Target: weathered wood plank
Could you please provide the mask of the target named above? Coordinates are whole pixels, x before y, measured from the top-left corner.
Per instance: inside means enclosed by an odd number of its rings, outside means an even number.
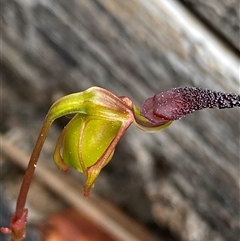
[[[42,217],[47,210],[56,214],[60,212],[61,208],[67,210],[66,203],[75,209],[76,215],[79,211],[79,217],[86,217],[82,222],[87,222],[89,225],[89,229],[100,234],[99,240],[126,241],[144,241],[146,240],[153,241],[157,240],[141,226],[132,219],[122,214],[120,210],[116,209],[112,204],[93,196],[92,195],[91,200],[85,198],[81,195],[79,182],[74,181],[68,176],[54,168],[49,168],[49,166],[39,161],[35,174],[38,181],[33,188],[38,189],[38,193],[30,191],[28,199],[31,209],[28,211],[33,211],[35,207]],[[29,157],[27,153],[17,147],[21,141],[19,138],[23,134],[20,130],[17,137],[8,135],[8,139],[0,134],[1,147],[0,147],[4,157],[13,162],[18,166],[24,169],[28,166],[26,161]],[[51,190],[57,197],[53,200],[40,184]],[[79,227],[79,233],[74,233],[79,235],[85,236],[82,227]],[[61,232],[56,229],[54,233],[60,236]],[[57,200],[62,197],[64,204]],[[78,240],[73,235],[69,235],[74,240]],[[19,186],[19,182],[13,184]],[[91,240],[97,240],[93,236]],[[69,231],[66,226],[65,232]],[[50,205],[54,205],[54,211],[53,209]],[[55,204],[48,204],[52,201]],[[14,193],[16,197],[16,188]],[[44,227],[48,230],[50,227]],[[53,239],[43,239],[46,240],[54,240]],[[30,239],[34,241],[38,239]],[[86,237],[87,241],[90,238]],[[5,225],[9,225],[6,222]],[[65,240],[63,237],[61,240]],[[7,218],[10,219],[11,216]]]
[[[234,47],[240,51],[240,20],[239,22],[240,16],[240,0],[225,1],[227,0],[213,0],[209,1],[203,0],[180,0],[185,3],[188,8],[198,14],[201,18],[205,20],[208,25],[214,28],[217,33],[221,33]]]
[[[20,114],[14,112],[16,103],[23,109],[31,108],[39,111],[37,116],[46,112],[56,95],[79,91],[93,85],[105,87],[117,94],[131,96],[136,104],[140,104],[144,99],[159,90],[185,85],[206,87],[212,89],[239,93],[239,59],[233,55],[192,16],[174,1],[141,0],[123,1],[110,0],[68,1],[59,0],[43,1],[20,1],[10,0],[1,2],[3,21],[1,26],[2,56],[2,71],[4,83],[9,89],[15,99],[5,97],[10,108],[2,110],[7,113],[4,123]],[[175,123],[165,131],[157,134],[145,134],[132,127],[118,148],[113,161],[105,170],[100,178],[95,191],[110,198],[124,206],[134,215],[146,223],[157,222],[159,226],[169,230],[180,240],[237,240],[240,230],[238,219],[239,197],[239,110],[204,110]],[[34,121],[36,117],[28,115],[29,119],[23,118],[21,125]],[[5,130],[12,125],[4,124]]]

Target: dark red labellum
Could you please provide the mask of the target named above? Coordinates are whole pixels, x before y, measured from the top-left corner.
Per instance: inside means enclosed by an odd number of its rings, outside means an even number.
[[[227,108],[240,107],[240,95],[235,94],[231,93],[226,93],[209,90],[200,88],[192,87],[178,87],[180,88],[175,88],[165,91],[163,91],[144,101],[141,108],[141,114],[150,121],[155,124],[163,124],[169,121],[177,120],[197,110],[200,110],[206,108],[216,108],[220,109]]]

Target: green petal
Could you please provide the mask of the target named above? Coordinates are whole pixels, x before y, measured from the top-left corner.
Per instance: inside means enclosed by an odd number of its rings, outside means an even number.
[[[117,134],[121,126],[121,121],[114,121],[99,119],[96,117],[77,114],[66,126],[67,130],[65,136],[63,140],[63,158],[64,162],[67,166],[78,170],[78,171],[86,173],[86,168],[87,168],[95,164],[103,154]],[[105,165],[109,162],[113,154],[113,151],[106,161]]]
[[[99,119],[90,119],[87,124],[84,131],[82,141],[82,157],[81,157],[84,161],[86,167],[89,167],[96,163],[98,160],[103,154],[117,134],[120,128],[121,124],[122,123],[118,121],[114,121]],[[109,162],[113,153],[112,153],[106,162],[105,165]]]
[[[67,130],[63,140],[63,160],[65,164],[69,167],[76,169],[81,172],[85,169],[83,165],[85,165],[84,164],[80,162],[79,151],[79,149],[81,145],[80,141],[81,135],[81,133],[84,129],[84,122],[87,116],[78,114],[71,120],[65,128],[67,128]]]

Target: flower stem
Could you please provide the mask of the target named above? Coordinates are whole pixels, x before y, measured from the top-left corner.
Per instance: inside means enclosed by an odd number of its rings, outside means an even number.
[[[42,128],[40,132],[34,148],[28,164],[28,166],[25,173],[19,193],[16,205],[16,210],[11,219],[10,228],[1,228],[1,232],[6,233],[10,233],[12,234],[11,241],[22,241],[25,237],[26,231],[27,215],[28,211],[25,207],[27,197],[30,186],[39,157],[44,143],[52,123],[54,119],[53,119],[49,117],[51,116],[47,115],[43,124]]]
[[[40,132],[34,148],[27,167],[22,183],[18,197],[16,207],[16,214],[15,218],[18,219],[22,216],[24,209],[26,201],[27,196],[30,186],[33,176],[42,148],[50,128],[53,121],[47,116],[46,117],[44,123]]]

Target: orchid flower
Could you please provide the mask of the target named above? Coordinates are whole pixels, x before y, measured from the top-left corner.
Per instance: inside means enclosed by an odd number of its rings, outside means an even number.
[[[67,172],[69,168],[73,168],[83,173],[86,177],[86,182],[84,188],[84,195],[88,198],[90,190],[103,167],[110,161],[114,153],[115,147],[125,132],[132,123],[144,131],[157,131],[168,127],[172,122],[181,118],[195,111],[207,108],[217,108],[221,109],[226,108],[240,107],[240,95],[207,90],[201,88],[189,87],[180,87],[161,92],[145,100],[139,110],[128,97],[121,96],[117,96],[107,90],[97,87],[92,87],[84,91],[68,95],[60,99],[52,105],[47,114],[30,159],[23,181],[18,198],[16,207],[16,211],[11,219],[10,228],[1,228],[2,233],[12,233],[12,241],[20,241],[24,239],[27,219],[27,210],[25,206],[27,195],[37,162],[43,145],[52,123],[58,118],[70,114],[76,114],[64,128],[57,141],[53,157],[56,164],[60,169]]]

